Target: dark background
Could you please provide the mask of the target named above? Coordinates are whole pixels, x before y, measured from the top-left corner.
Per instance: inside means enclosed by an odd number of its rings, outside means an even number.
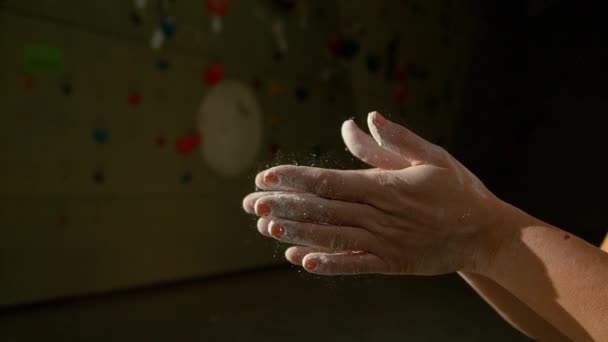
[[[579,236],[596,245],[601,243],[608,229],[603,217],[608,183],[603,180],[608,159],[608,154],[603,151],[607,118],[606,78],[608,73],[605,37],[608,30],[602,14],[606,6],[595,2],[578,3],[566,1],[549,2],[543,10],[531,13],[524,11],[527,2],[513,1],[508,3],[494,4],[479,3],[479,16],[486,26],[482,41],[476,46],[470,79],[468,103],[457,127],[458,144],[453,153],[468,164],[498,196],[533,215]]]

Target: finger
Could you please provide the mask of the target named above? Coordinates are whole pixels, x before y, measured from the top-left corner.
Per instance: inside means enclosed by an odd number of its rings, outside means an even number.
[[[249,214],[255,214],[255,210],[254,205],[257,200],[262,197],[268,195],[268,192],[253,192],[255,193],[248,194],[243,200],[242,205],[244,210]]]
[[[269,227],[270,219],[263,217],[262,217],[258,219],[257,224],[257,228],[260,233],[265,236],[269,237],[273,237],[270,233],[268,227]]]
[[[271,195],[282,194],[286,193],[287,192],[275,191],[261,191],[253,193],[247,195],[243,200],[242,204],[245,211],[250,214],[256,214],[254,205],[257,200],[262,197]]]
[[[270,235],[276,239],[282,242],[305,246],[330,248],[332,250],[364,250],[369,251],[374,250],[377,244],[375,236],[365,229],[345,226],[323,225],[311,223],[287,220],[274,217],[270,217],[267,230]]]
[[[295,221],[321,223],[344,226],[366,227],[370,225],[371,221],[379,215],[378,210],[369,206],[364,204],[325,199],[311,194],[303,193],[283,193],[281,194],[266,196],[262,197],[256,201],[255,206],[256,214],[262,217],[276,217]]]
[[[361,190],[363,189],[373,189],[377,188],[377,183],[374,179],[374,174],[369,172],[369,170],[335,170],[304,166],[286,165],[282,165],[264,171],[260,181],[257,186],[264,190],[289,191],[311,193],[321,197],[342,200],[352,202],[368,203],[371,194]]]
[[[383,169],[403,169],[411,165],[405,158],[378,145],[374,138],[362,131],[353,120],[347,120],[342,124],[341,132],[344,142],[349,151],[357,158],[370,165]]]
[[[348,275],[361,274],[384,273],[388,273],[389,269],[386,263],[377,256],[370,253],[360,252],[354,252],[335,253],[310,253],[305,256],[302,261],[303,267],[309,272],[321,275]]]
[[[302,266],[302,261],[304,257],[308,254],[313,253],[317,253],[321,252],[323,253],[327,253],[331,252],[331,250],[324,248],[307,247],[301,246],[293,246],[288,248],[285,252],[285,256],[288,261],[293,264],[298,266]]]
[[[260,183],[264,180],[262,179],[263,177],[263,172],[262,174],[261,172],[257,174],[254,182],[256,184],[256,190],[260,190],[258,186],[257,185],[258,184],[262,184]]]
[[[249,214],[255,214],[255,210],[254,206],[256,201],[260,198],[266,196],[281,193],[283,192],[263,191],[258,191],[260,192],[255,192],[247,195],[243,200],[242,205],[245,211]]]
[[[429,142],[402,126],[394,123],[386,119],[379,112],[371,112],[368,116],[368,124],[371,134],[379,145],[388,150],[398,154],[404,157],[413,165],[432,163],[438,166],[445,166],[444,159],[439,147]]]

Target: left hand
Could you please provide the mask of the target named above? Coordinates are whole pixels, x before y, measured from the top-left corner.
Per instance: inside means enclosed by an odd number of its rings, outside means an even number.
[[[360,130],[351,119],[342,125],[342,136],[351,153],[376,168],[364,170],[333,170],[310,167],[286,165],[271,168],[257,174],[256,185],[264,191],[249,194],[242,203],[248,213],[259,215],[258,229],[262,234],[296,246],[286,250],[286,259],[295,264],[302,265],[310,272],[329,275],[370,273],[436,275],[464,270],[474,271],[493,254],[501,243],[496,232],[497,210],[501,202],[467,169],[443,149],[426,141],[405,128],[387,120],[375,111],[367,118],[372,137]]]

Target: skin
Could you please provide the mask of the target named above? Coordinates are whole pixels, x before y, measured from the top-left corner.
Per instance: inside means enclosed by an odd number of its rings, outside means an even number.
[[[284,165],[265,170],[257,175],[256,184],[262,191],[250,194],[243,201],[243,207],[249,213],[260,216],[257,227],[261,234],[295,246],[286,250],[286,259],[312,273],[326,275],[362,274],[368,273],[434,275],[458,272],[485,298],[497,298],[495,307],[503,317],[530,336],[547,340],[608,340],[608,320],[599,323],[598,317],[608,317],[608,271],[608,255],[578,238],[536,219],[494,196],[479,179],[443,149],[426,141],[407,129],[389,121],[375,111],[367,117],[371,136],[360,130],[351,119],[342,125],[342,137],[351,153],[374,168],[363,170],[333,170],[302,166]],[[536,320],[545,325],[516,324],[517,317]],[[594,271],[582,271],[581,264]]]
[[[366,170],[332,170],[310,167],[286,165],[275,167],[260,173],[256,179],[256,185],[265,192],[252,193],[244,199],[244,209],[261,217],[257,225],[261,233],[283,242],[298,245],[287,251],[287,260],[306,266],[307,270],[318,274],[335,275],[371,273],[435,275],[474,269],[488,257],[496,253],[497,244],[489,240],[485,231],[492,227],[492,210],[498,201],[468,170],[441,148],[429,143],[403,127],[389,122],[378,114],[368,117],[373,138],[361,131],[352,120],[346,121],[341,129],[345,143],[352,153],[366,162],[379,167]],[[379,145],[385,147],[368,154],[371,147]]]

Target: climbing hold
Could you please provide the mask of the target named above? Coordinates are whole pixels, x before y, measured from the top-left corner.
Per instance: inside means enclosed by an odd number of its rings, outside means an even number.
[[[100,170],[96,170],[93,174],[93,179],[95,183],[99,184],[103,184],[105,181],[105,176],[104,172]]]
[[[168,69],[170,65],[169,61],[166,59],[160,59],[157,63],[157,68],[162,71],[164,71]]]
[[[379,56],[370,54],[366,57],[366,62],[367,70],[372,73],[378,72],[380,68],[380,60]]]
[[[107,142],[108,138],[108,134],[109,135],[107,130],[103,128],[96,128],[95,130],[94,128],[93,135],[94,141],[99,144],[103,144]]]
[[[211,86],[215,85],[220,82],[223,78],[224,74],[224,69],[223,65],[219,64],[212,64],[208,66],[207,67],[203,73],[203,78],[206,83]]]
[[[142,100],[140,94],[136,92],[131,92],[128,96],[127,100],[130,105],[135,106],[140,105]]]
[[[305,101],[309,96],[309,90],[302,86],[299,86],[295,88],[294,93],[296,97],[299,101]]]
[[[177,138],[175,145],[176,151],[180,154],[186,155],[189,154],[197,148],[201,142],[201,137],[199,133],[190,133],[192,134],[187,134]]]
[[[61,86],[61,90],[64,95],[67,96],[71,95],[73,89],[71,83],[66,81]]]

